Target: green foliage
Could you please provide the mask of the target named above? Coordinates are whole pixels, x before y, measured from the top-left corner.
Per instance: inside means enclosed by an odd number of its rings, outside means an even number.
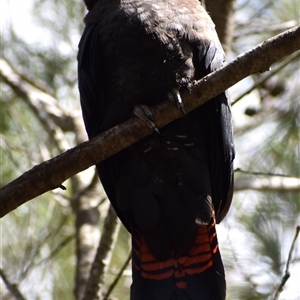
[[[2,223],[2,263],[6,273],[12,282],[18,282],[21,290],[32,299],[41,299],[46,298],[52,295],[54,299],[67,299],[72,294],[73,284],[74,270],[75,257],[74,256],[74,235],[73,218],[68,207],[63,207],[54,200],[49,201],[49,195],[39,197],[16,210],[5,217]]]

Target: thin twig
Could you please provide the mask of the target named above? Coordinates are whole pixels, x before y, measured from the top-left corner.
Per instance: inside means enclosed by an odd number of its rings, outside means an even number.
[[[290,268],[290,263],[292,259],[292,255],[300,230],[300,226],[296,226],[294,238],[291,245],[289,252],[288,257],[286,264],[284,276],[283,276],[279,285],[274,295],[273,300],[277,300],[279,298],[280,294],[283,290],[284,286],[290,277],[289,266]]]
[[[294,53],[279,64],[274,67],[267,75],[263,76],[253,83],[253,85],[251,86],[235,99],[231,104],[232,106],[234,105],[247,95],[253,91],[255,89],[260,86],[277,73],[293,61],[300,58],[300,52],[296,51],[298,52]]]
[[[37,261],[36,266],[41,264],[47,261],[48,261],[58,254],[62,249],[75,239],[75,235],[71,235],[62,240],[56,247],[49,255],[38,262]]]
[[[118,273],[115,279],[111,285],[110,286],[103,300],[108,300],[108,298],[111,293],[119,281],[128,265],[131,259],[131,251],[130,251],[127,258],[122,267]]]
[[[244,174],[255,175],[269,176],[274,177],[272,176],[281,177],[290,178],[294,178],[294,176],[292,176],[285,174],[276,173],[260,172],[244,170],[240,168],[237,168],[233,171],[235,172],[239,172]]]
[[[240,173],[254,176],[240,176],[236,178],[234,188],[235,191],[239,191],[248,189],[252,190],[288,192],[300,192],[300,178],[286,175],[282,174],[268,173],[258,172],[244,171],[240,169],[236,169],[235,171]]]
[[[20,300],[26,300],[26,299],[21,293],[17,285],[18,284],[14,284],[9,281],[3,269],[0,268],[0,275],[7,288],[14,297],[15,299]]]

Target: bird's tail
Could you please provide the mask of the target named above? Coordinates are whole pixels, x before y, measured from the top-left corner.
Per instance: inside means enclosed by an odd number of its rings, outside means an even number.
[[[225,299],[226,284],[223,266],[219,250],[214,220],[208,225],[199,225],[196,239],[194,245],[187,255],[179,255],[175,253],[171,253],[169,258],[165,260],[157,260],[151,252],[143,236],[136,232],[133,234],[132,241],[132,262],[133,280],[131,296],[131,300],[204,300],[213,299],[220,300]]]

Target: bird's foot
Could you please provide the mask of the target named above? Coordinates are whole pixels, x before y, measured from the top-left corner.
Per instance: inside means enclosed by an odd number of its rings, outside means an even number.
[[[154,122],[152,113],[151,112],[148,106],[144,105],[138,105],[134,107],[133,112],[135,116],[136,116],[145,123],[146,123],[146,125],[152,129],[158,134],[160,134],[160,133],[157,127]]]
[[[185,108],[184,110],[184,105],[182,100],[178,89],[176,88],[172,88],[172,90],[168,93],[168,97],[171,102],[175,103],[178,108],[180,109],[184,116],[186,115]]]

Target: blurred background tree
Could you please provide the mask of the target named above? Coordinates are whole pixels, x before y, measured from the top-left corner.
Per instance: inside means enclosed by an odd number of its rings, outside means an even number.
[[[227,218],[218,228],[220,246],[227,273],[228,299],[273,299],[283,278],[289,253],[299,219],[300,204],[299,193],[299,114],[300,56],[299,51],[277,63],[268,73],[254,75],[237,84],[231,89],[236,150],[236,190],[231,210]],[[79,104],[77,85],[76,59],[77,47],[83,27],[83,18],[86,12],[83,1],[65,0],[30,0],[17,1],[0,0],[3,18],[1,41],[1,98],[0,121],[1,146],[0,151],[1,187],[32,167],[86,140]],[[94,167],[65,182],[66,191],[57,189],[41,196],[23,205],[1,220],[1,299],[83,299],[87,279],[99,242],[101,246],[97,258],[102,267],[98,268],[102,295],[106,295],[121,268],[126,268],[110,295],[110,299],[129,299],[129,289],[131,278],[128,256],[130,249],[129,235],[118,222],[100,185]],[[205,3],[219,27],[219,33],[229,60],[266,39],[296,25],[299,19],[300,5],[298,0],[262,1],[211,1]],[[278,299],[299,299],[300,295],[298,280],[300,276],[299,264],[300,256],[298,243],[291,255],[290,268],[291,275]],[[224,6],[228,7],[223,25],[219,24]]]

